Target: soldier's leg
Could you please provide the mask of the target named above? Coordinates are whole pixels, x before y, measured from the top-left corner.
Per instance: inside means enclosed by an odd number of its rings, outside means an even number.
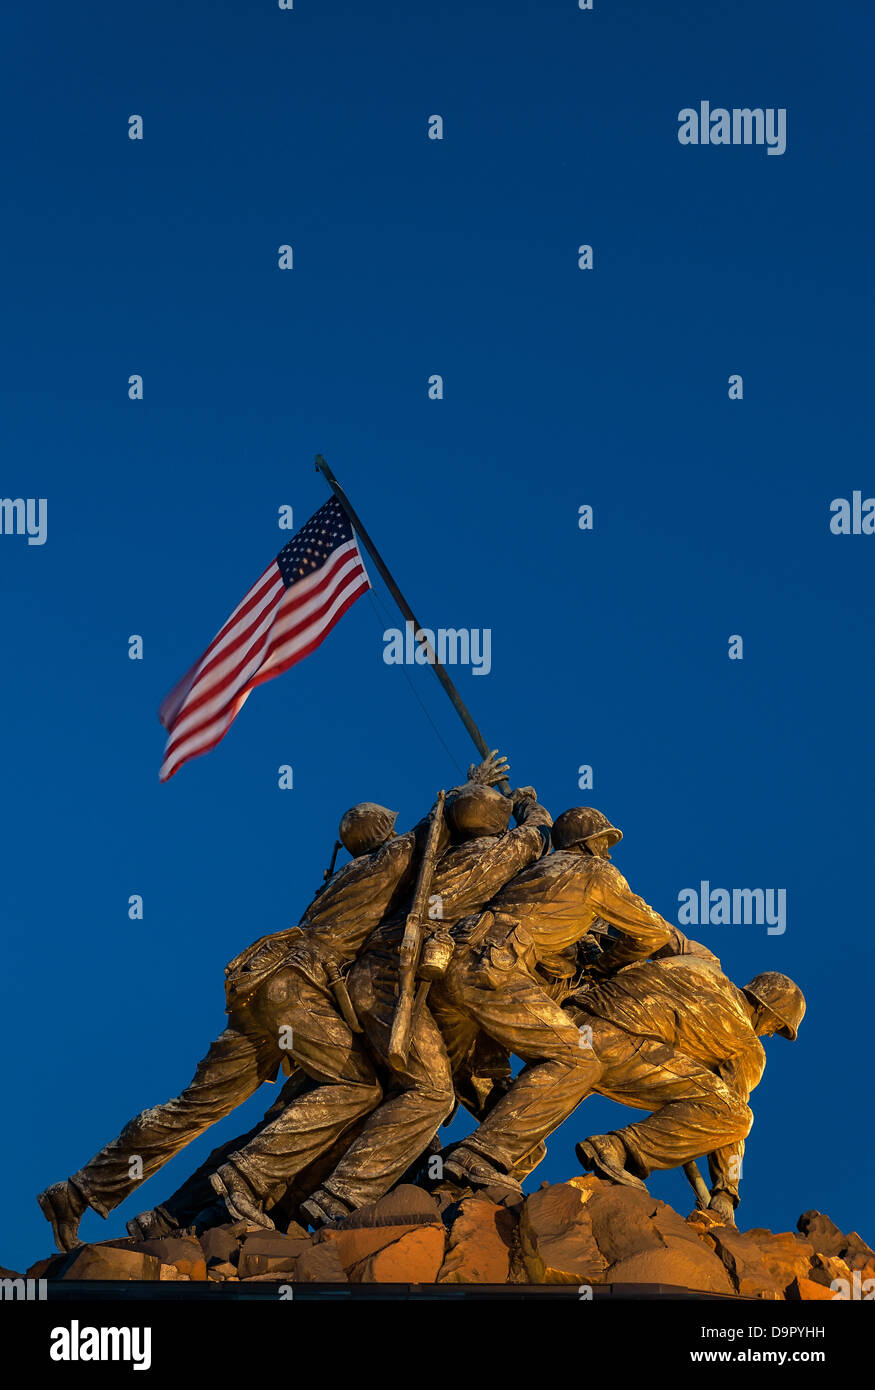
[[[467,1095],[481,1049],[479,1041],[483,1036],[476,1023],[448,997],[444,990],[435,984],[429,995],[429,1009],[440,1031],[455,1083],[463,1089],[456,1092],[471,1111],[482,1109],[481,1098],[474,1089],[471,1095]],[[486,1046],[491,1045],[492,1039],[485,1038]],[[501,1050],[496,1048],[495,1055],[501,1056]]]
[[[160,1207],[135,1219],[158,1229],[186,1223],[221,1193],[233,1215],[237,1197],[243,1205],[240,1214],[265,1224],[263,1208],[279,1200],[291,1182],[312,1165],[322,1174],[330,1171],[314,1161],[335,1144],[337,1136],[355,1127],[380,1100],[381,1091],[368,1056],[339,1013],[325,982],[327,976],[317,952],[301,951],[306,970],[291,965],[270,977],[249,1001],[246,1011],[252,1028],[277,1042],[285,1056],[299,1065],[259,1124],[214,1150],[196,1172]],[[338,1089],[311,1098],[312,1110],[292,1108],[295,1102],[317,1090],[321,1081]]]
[[[313,1200],[318,1204],[322,1190],[349,1208],[355,1209],[384,1195],[421,1154],[453,1107],[454,1097],[450,1065],[438,1027],[427,1008],[420,1008],[414,1021],[407,1065],[403,1073],[389,1072],[388,1055],[398,976],[397,951],[373,951],[362,957],[349,975],[350,995],[372,1051],[388,1073],[384,1102],[369,1118],[363,1129]]]
[[[283,1193],[270,1208],[270,1215],[277,1229],[286,1230],[292,1220],[306,1227],[309,1219],[308,1214],[302,1210],[302,1205],[332,1172],[353,1140],[363,1127],[363,1120],[348,1129],[330,1148],[323,1151],[316,1160],[300,1170],[286,1187]]]
[[[711,1181],[711,1198],[710,1207],[726,1216],[730,1206],[733,1211],[738,1205],[740,1196],[739,1189],[742,1161],[745,1148],[745,1141],[750,1125],[744,1134],[708,1153],[708,1164]]]
[[[167,1103],[143,1111],[126,1124],[119,1136],[63,1183],[54,1184],[38,1197],[43,1212],[52,1223],[60,1248],[70,1248],[77,1243],[77,1222],[88,1205],[104,1217],[191,1141],[252,1095],[261,1083],[275,1075],[282,1056],[276,1044],[248,1032],[244,1026],[227,1028],[212,1044],[185,1090]]]
[[[529,1064],[492,1108],[473,1135],[464,1141],[464,1150],[481,1154],[509,1175],[515,1168],[525,1172],[530,1155],[535,1159],[543,1141],[568,1116],[597,1083],[601,1067],[594,1050],[580,1047],[581,1037],[576,1025],[522,965],[505,971],[494,988],[477,983],[482,971],[476,958],[464,954],[452,963],[437,992],[494,1040]]]
[[[578,1016],[577,1022],[591,1024],[594,1044],[603,1063],[603,1073],[596,1090],[626,1105],[654,1112],[648,1118],[611,1132],[624,1145],[631,1170],[644,1179],[653,1169],[669,1169],[743,1139],[750,1130],[753,1116],[747,1104],[705,1065],[663,1043],[637,1037],[607,1022]]]
[[[244,1134],[235,1136],[214,1149],[197,1169],[167,1198],[150,1211],[142,1213],[127,1223],[129,1233],[143,1238],[167,1234],[171,1230],[190,1225],[198,1215],[218,1200],[210,1180],[232,1153],[243,1148],[280,1115],[284,1109],[305,1092],[315,1088],[316,1083],[298,1069],[285,1082],[260,1121]]]
[[[222,1033],[199,1064],[192,1080],[180,1095],[165,1104],[143,1111],[126,1125],[118,1137],[72,1177],[94,1210],[105,1216],[187,1144],[250,1097],[263,1082],[274,1077],[282,1056],[276,1044],[232,1027]],[[133,1178],[129,1175],[134,1157],[142,1163],[140,1176]]]
[[[698,1075],[671,1075],[678,1068],[698,1065],[686,1059],[679,1063],[663,1063],[665,1070],[659,1078],[664,1084],[653,1087],[645,1085],[640,1094],[648,1096],[647,1104],[660,1104],[646,1120],[626,1126],[617,1132],[642,1176],[655,1169],[673,1168],[703,1154],[744,1139],[752,1127],[753,1115],[747,1104],[718,1078],[706,1070]]]
[[[235,1185],[235,1176],[241,1175],[260,1203],[269,1206],[278,1201],[293,1178],[380,1104],[383,1092],[372,1063],[363,1046],[339,1012],[329,991],[292,967],[274,975],[251,1004],[253,1015],[263,1032],[275,1036],[310,1078],[319,1084],[294,1099],[268,1124],[260,1127],[245,1145],[228,1155],[219,1172],[223,1183]]]
[[[479,1122],[497,1105],[513,1084],[509,1053],[485,1033],[466,1015],[449,1003],[445,994],[438,991],[433,993],[432,1011],[445,1043],[452,1067],[456,1097]],[[533,1149],[514,1165],[511,1176],[520,1184],[547,1155],[546,1143],[542,1139]]]

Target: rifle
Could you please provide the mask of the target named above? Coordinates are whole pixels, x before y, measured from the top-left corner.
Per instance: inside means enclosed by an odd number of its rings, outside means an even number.
[[[416,1005],[419,1001],[415,994],[416,979],[424,939],[426,913],[436,860],[439,834],[443,819],[444,791],[440,791],[431,815],[427,838],[421,861],[412,905],[407,917],[399,954],[400,967],[398,996],[393,1018],[389,1047],[389,1061],[394,1070],[403,1071],[406,1066]],[[423,981],[420,990],[427,989],[427,982]]]
[[[337,855],[339,851],[343,846],[341,840],[336,840],[334,846],[332,857],[329,866],[323,873],[323,882],[316,890],[314,894],[314,898],[319,896],[324,891],[334,874]]]
[[[334,846],[332,857],[329,866],[323,873],[323,881],[326,883],[333,876],[335,869],[335,864],[338,852],[342,847],[342,841],[336,840]]]

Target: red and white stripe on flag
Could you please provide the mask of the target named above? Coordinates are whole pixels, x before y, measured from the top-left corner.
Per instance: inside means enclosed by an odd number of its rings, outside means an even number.
[[[166,782],[185,762],[214,748],[227,732],[251,691],[258,685],[281,674],[315,650],[356,599],[370,587],[349,519],[334,497],[318,511],[275,558],[239,604],[205,652],[161,703],[159,718],[169,734],[159,775]]]

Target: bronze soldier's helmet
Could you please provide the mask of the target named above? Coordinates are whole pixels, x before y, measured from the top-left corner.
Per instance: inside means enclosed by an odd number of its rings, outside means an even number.
[[[555,848],[561,850],[586,842],[593,837],[606,834],[610,836],[610,845],[618,843],[623,837],[622,832],[611,824],[605,815],[597,809],[589,807],[574,807],[563,812],[556,820],[551,832],[551,837]]]
[[[452,833],[461,839],[471,839],[483,836],[501,835],[506,832],[512,808],[511,800],[488,785],[472,783],[460,788],[449,795],[446,802],[446,814]]]
[[[392,834],[398,813],[372,802],[361,802],[346,811],[340,822],[339,837],[343,845],[353,857],[373,852],[388,839]]]
[[[754,977],[743,989],[744,993],[776,1015],[783,1026],[776,1031],[782,1036],[794,1041],[806,1009],[805,999],[799,987],[787,976],[778,972],[764,972]]]

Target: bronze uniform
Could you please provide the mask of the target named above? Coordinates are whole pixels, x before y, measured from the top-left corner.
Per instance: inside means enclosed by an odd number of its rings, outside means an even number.
[[[594,985],[580,996],[580,1008],[572,1011],[575,1024],[589,1027],[601,1070],[595,1090],[630,1107],[654,1111],[649,1118],[615,1131],[628,1150],[631,1170],[643,1179],[651,1170],[671,1168],[708,1153],[714,1191],[726,1191],[737,1203],[741,1161],[753,1116],[746,1102],[765,1071],[765,1051],[752,1026],[746,997],[722,972],[716,959],[687,954],[631,966],[610,979]]]
[[[599,1077],[599,1061],[592,1050],[581,1047],[581,1033],[551,994],[542,972],[584,937],[598,917],[615,926],[624,934],[609,951],[625,958],[644,958],[670,940],[671,926],[632,891],[610,860],[560,850],[522,871],[496,895],[481,918],[467,919],[456,927],[457,950],[444,979],[432,988],[433,1008],[454,1068],[461,1067],[480,1030],[528,1064],[465,1144],[508,1172],[525,1166],[525,1160],[593,1088]]]
[[[388,1049],[398,985],[398,946],[403,934],[404,921],[400,916],[378,928],[350,975],[350,992],[369,1045],[387,1071],[385,1097],[381,1106],[371,1115],[323,1188],[354,1208],[381,1197],[419,1156],[455,1104],[451,1064],[440,1032],[428,1007],[419,1009],[414,1022],[407,1066],[403,1074],[388,1071]],[[447,927],[481,906],[512,877],[543,854],[549,843],[550,815],[538,802],[526,801],[518,805],[519,824],[502,835],[477,838],[450,848],[438,863],[432,886],[432,900],[439,902],[441,919]]]
[[[320,1085],[287,1107],[281,1132],[267,1125],[240,1153],[230,1156],[263,1196],[282,1172],[284,1182],[378,1104],[383,1091],[360,1039],[338,1011],[329,981],[354,955],[398,895],[406,896],[424,840],[426,822],[405,834],[389,840],[370,855],[361,855],[337,872],[307,910],[300,927],[262,938],[231,962],[226,970],[228,1026],[210,1047],[186,1089],[168,1103],[143,1111],[126,1125],[118,1137],[71,1178],[91,1207],[104,1216],[188,1143],[250,1097],[262,1082],[273,1080],[281,1063],[289,1057]],[[132,1156],[141,1159],[141,1177],[130,1177]]]

